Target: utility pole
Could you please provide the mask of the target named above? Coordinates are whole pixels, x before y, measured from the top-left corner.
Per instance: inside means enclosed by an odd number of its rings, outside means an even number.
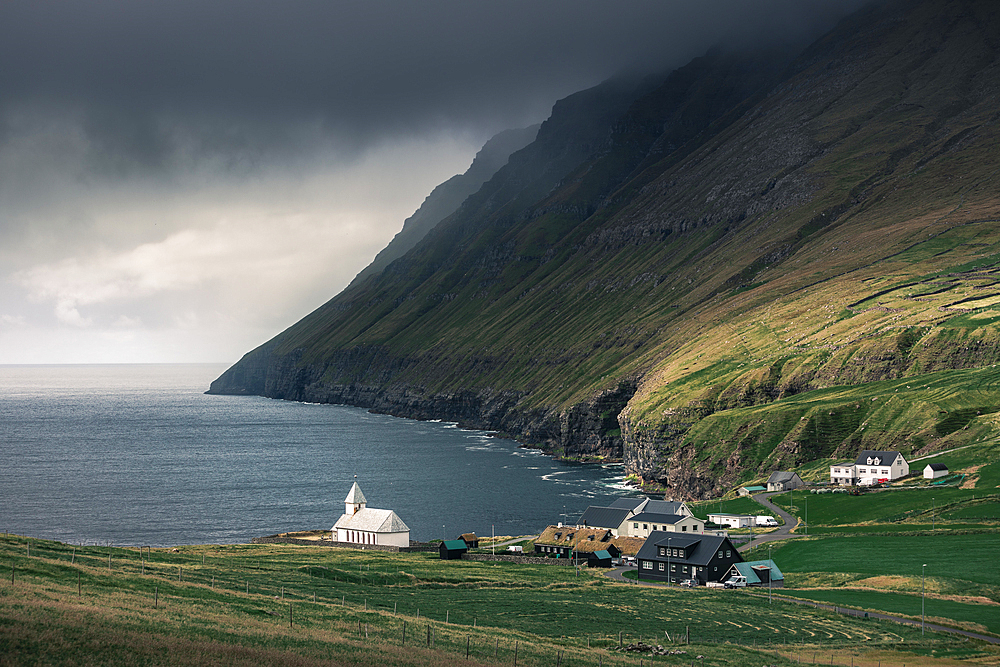
[[[768,590],[769,588],[769,603],[770,605],[772,600],[771,593],[771,583],[773,571],[773,562],[771,559],[771,545],[769,542],[768,547],[769,573],[768,575],[769,583]]]
[[[922,588],[921,611],[921,634],[924,635],[925,617],[925,608],[924,604],[925,596],[925,572],[926,564],[922,564]]]

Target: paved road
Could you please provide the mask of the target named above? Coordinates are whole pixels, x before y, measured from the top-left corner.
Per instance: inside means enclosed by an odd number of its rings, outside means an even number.
[[[758,545],[765,542],[786,539],[799,536],[790,532],[798,525],[798,520],[786,511],[770,502],[769,497],[785,492],[766,492],[752,496],[754,500],[761,504],[783,520],[785,523],[773,532],[754,536],[753,544]],[[738,547],[738,551],[746,551],[750,546],[749,542]]]

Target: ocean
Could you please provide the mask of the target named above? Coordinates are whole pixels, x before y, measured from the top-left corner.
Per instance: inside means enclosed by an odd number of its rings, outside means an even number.
[[[255,397],[205,395],[210,382],[225,370],[225,364],[164,365],[0,366],[0,531],[71,543],[162,546],[243,543],[254,537],[295,530],[329,529],[344,510],[344,500],[356,476],[370,507],[395,510],[411,530],[411,540],[454,539],[462,533],[517,535],[534,533],[555,522],[573,522],[590,505],[603,505],[634,492],[624,486],[621,465],[566,464],[485,432],[459,429],[455,424],[400,419],[351,407],[298,403]]]

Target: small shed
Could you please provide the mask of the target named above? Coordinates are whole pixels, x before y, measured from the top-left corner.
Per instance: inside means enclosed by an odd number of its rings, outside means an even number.
[[[474,548],[478,548],[478,538],[474,532],[462,534],[459,539],[463,540],[470,549]]]
[[[587,557],[587,563],[588,567],[611,567],[612,561],[612,556],[610,552],[606,550],[600,550],[589,553]]]
[[[928,463],[923,470],[923,478],[928,479],[934,479],[946,476],[949,474],[949,469],[944,463]]]
[[[753,587],[761,587],[780,588],[784,586],[784,579],[783,575],[772,559],[735,563],[730,570],[729,576],[739,574],[745,576],[747,580],[747,585]]]
[[[460,539],[456,540],[446,540],[442,542],[439,549],[440,553],[440,558],[444,560],[461,559],[463,554],[467,553],[468,547],[464,540]]]
[[[745,496],[750,496],[758,493],[762,493],[767,491],[766,487],[757,485],[758,486],[747,486],[741,487],[738,491],[738,495],[742,497]]]

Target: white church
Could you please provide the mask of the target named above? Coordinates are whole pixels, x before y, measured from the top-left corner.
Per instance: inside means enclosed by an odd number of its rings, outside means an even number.
[[[333,526],[331,536],[334,541],[362,545],[375,545],[405,547],[409,547],[409,529],[393,510],[389,510],[368,508],[366,500],[358,484],[355,481],[345,501],[345,512]]]

